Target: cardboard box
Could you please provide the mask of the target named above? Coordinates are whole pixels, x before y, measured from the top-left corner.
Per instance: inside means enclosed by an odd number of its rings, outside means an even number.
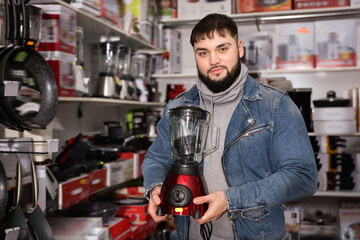
[[[360,225],[360,209],[358,208],[349,208],[351,209],[340,208],[339,211],[340,232],[340,234],[341,240],[354,239],[359,239],[360,237],[360,231],[359,233]]]
[[[75,54],[76,44],[76,11],[74,10],[58,4],[44,4],[35,6],[42,8],[43,10],[42,20],[41,37],[40,43],[38,47],[39,51],[60,51],[72,54]]]
[[[100,190],[106,187],[107,171],[106,167],[105,169],[100,169],[89,173],[90,181],[90,193]]]
[[[288,209],[284,210],[285,222],[286,230],[291,237],[290,239],[293,240],[299,240],[300,238],[299,228],[300,222],[300,209],[294,208],[292,209]]]
[[[272,69],[272,36],[267,32],[257,32],[259,33],[244,36],[242,39],[244,50],[244,63],[248,68],[249,70],[268,69]]]
[[[177,11],[178,15],[178,18],[183,19],[196,17],[197,18],[201,18],[209,14],[214,12],[228,15],[232,14],[231,13],[232,0],[214,1],[208,0],[186,1],[182,0],[182,1],[178,0],[178,7]]]
[[[293,5],[294,3],[293,7],[295,10],[302,9],[324,8],[335,7],[341,7],[350,6],[350,0],[294,0]]]
[[[147,152],[147,150],[142,150],[136,153],[132,152],[121,152],[118,157],[121,159],[132,159],[133,161],[133,176],[131,177],[136,178],[140,177],[144,174],[142,174],[141,166],[144,160],[145,156],[145,155]]]
[[[116,25],[117,27],[122,28],[122,22],[120,16],[119,5],[117,0],[100,0],[100,16],[110,21]]]
[[[353,191],[357,191],[360,192],[360,172],[354,172],[356,171],[352,172],[351,176],[353,177],[354,187]]]
[[[164,47],[167,51],[168,52],[157,56],[155,70],[157,74],[166,74],[181,73],[181,33],[178,31],[171,29],[163,29]]]
[[[128,159],[124,160],[119,159],[119,160],[112,162],[105,163],[104,165],[107,170],[107,175],[106,186],[113,186],[124,182],[132,179],[133,169],[133,161],[132,159]]]
[[[103,227],[108,228],[109,232],[109,239],[131,239],[133,234],[131,228],[129,221],[127,218],[116,217],[116,218],[109,222],[105,224],[103,224]]]
[[[356,29],[356,19],[341,19],[343,20],[315,21],[316,41],[316,68],[322,68],[345,67],[356,66],[357,62],[356,57],[356,38],[357,34]]]
[[[276,69],[310,69],[315,67],[315,48],[314,44],[315,36],[315,28],[314,23],[310,22],[304,22],[302,23],[292,23],[276,24],[276,31]]]
[[[333,135],[352,134],[356,132],[356,121],[354,120],[341,120],[337,121],[313,121],[314,131],[314,133],[318,134],[331,135]]]
[[[312,111],[312,117],[313,121],[325,121],[332,120],[330,121],[345,120],[355,120],[355,113],[356,109],[352,107],[324,107],[322,108],[313,108]]]
[[[291,10],[292,8],[292,1],[290,0],[280,0],[276,1],[270,0],[238,0],[239,2],[239,9],[242,13],[257,12],[279,11],[284,10]]]
[[[59,184],[58,191],[58,206],[60,210],[69,207],[74,204],[86,199],[90,196],[90,176],[86,174],[86,175],[81,176],[72,178],[64,182],[60,182]]]
[[[360,7],[360,0],[350,0],[350,6],[353,7]]]
[[[59,51],[40,51],[39,53],[43,56],[51,68],[57,83],[58,93],[59,96],[65,96],[72,97],[76,96],[76,84],[75,77],[73,71],[73,63],[75,60],[75,54],[71,54]]]
[[[100,16],[101,10],[101,1],[99,0],[72,0],[71,5],[79,9],[81,9],[88,12],[93,14],[96,16]]]

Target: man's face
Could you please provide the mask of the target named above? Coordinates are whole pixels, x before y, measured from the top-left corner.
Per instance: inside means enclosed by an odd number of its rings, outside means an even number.
[[[244,55],[242,43],[240,40],[236,44],[236,40],[228,33],[223,37],[214,32],[214,37],[211,39],[206,38],[194,44],[194,48],[195,58],[197,65],[199,77],[208,87],[208,88],[214,92],[220,92],[226,90],[237,78],[240,72],[240,58]]]

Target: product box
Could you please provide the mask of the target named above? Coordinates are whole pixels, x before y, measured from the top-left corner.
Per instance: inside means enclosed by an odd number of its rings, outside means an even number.
[[[230,15],[232,11],[232,0],[224,0],[220,1],[214,0],[190,0],[186,1],[182,0],[183,1],[179,0],[177,4],[178,9],[177,7],[178,18],[183,19],[196,17],[197,18],[201,18],[209,14],[214,12],[222,14]]]
[[[321,236],[336,237],[338,233],[338,227],[335,225],[321,225],[313,224],[301,223],[300,225],[300,229],[301,237],[304,237],[309,236],[314,237],[314,235]]]
[[[242,39],[244,50],[243,63],[247,66],[249,70],[272,69],[272,36],[267,32],[260,32],[244,36]]]
[[[276,56],[276,69],[310,69],[315,67],[314,62],[315,64],[315,48],[314,44],[315,36],[315,27],[313,22],[305,22],[301,23],[292,23],[276,24],[276,42],[275,46]]]
[[[243,13],[258,12],[278,11],[285,10],[291,10],[292,8],[292,1],[290,0],[279,0],[275,1],[271,0],[238,0],[239,2],[239,11]]]
[[[343,172],[339,173],[333,172],[319,172],[318,175],[318,190],[321,191],[334,191],[343,190],[350,191],[354,190],[355,184],[354,179],[351,175],[353,174],[350,172]]]
[[[86,199],[90,196],[90,176],[86,174],[81,176],[72,178],[64,182],[60,182],[59,184],[58,191],[58,206],[60,210],[69,207],[74,204]]]
[[[106,167],[105,169],[101,169],[93,171],[89,173],[90,181],[90,193],[100,190],[106,187],[107,171]]]
[[[100,16],[101,12],[101,0],[72,0],[71,5],[77,8],[91,13],[95,15],[96,16]]]
[[[350,0],[294,0],[293,4],[293,8],[296,10],[301,9],[305,9],[322,8],[337,7],[341,7],[350,6]]]
[[[330,107],[316,108],[316,107],[312,109],[312,117],[313,121],[327,121],[332,120],[330,121],[343,120],[355,120],[355,111],[356,109],[352,107]]]
[[[331,161],[330,157],[331,155],[327,153],[318,153],[317,155],[317,159],[319,159],[319,163],[321,164],[321,169],[320,167],[319,172],[336,172],[338,171],[338,167],[334,168],[331,167]]]
[[[177,0],[159,0],[157,1],[156,1],[158,12],[159,10],[159,15],[161,20],[176,18],[177,18]]]
[[[350,6],[353,7],[360,7],[360,0],[350,0]]]
[[[284,210],[285,222],[286,230],[290,236],[290,239],[293,240],[299,240],[300,238],[299,228],[300,222],[300,209],[298,208],[291,208],[293,209],[288,209]]]
[[[122,152],[117,156],[121,159],[133,159],[133,176],[132,176],[134,179],[142,176],[143,175],[142,173],[141,166],[144,160],[145,156],[145,155],[147,152],[147,150],[142,150],[136,153],[134,152]]]
[[[351,177],[353,178],[354,186],[353,191],[357,191],[360,192],[360,173],[358,172],[354,172],[356,171],[352,172]]]
[[[357,34],[356,29],[356,19],[341,19],[343,20],[315,21],[316,41],[316,68],[324,68],[343,67],[356,66],[356,38]]]
[[[113,186],[124,182],[132,179],[133,169],[133,159],[125,159],[127,160],[118,159],[117,161],[109,162],[104,164],[104,165],[107,170],[107,175],[106,186]]]
[[[75,54],[71,54],[59,51],[40,51],[39,53],[43,56],[51,68],[57,83],[58,93],[59,96],[65,96],[72,97],[76,96],[76,82],[75,77],[73,71],[73,63],[75,60]]]
[[[356,132],[356,121],[354,120],[340,120],[336,121],[313,121],[314,133],[318,134],[331,135],[333,135],[352,134]]]
[[[43,4],[41,5],[35,5],[38,7],[43,9],[42,20],[41,36],[40,43],[38,47],[39,51],[60,51],[72,54],[75,54],[76,44],[76,11],[70,8],[61,5],[55,4]]]
[[[355,167],[354,172],[360,173],[360,153],[356,153],[354,157],[354,161]]]
[[[358,208],[351,208],[347,209],[343,208],[340,208],[339,211],[340,234],[340,239],[343,240],[356,239],[360,239],[360,209]]]
[[[105,224],[103,224],[103,227],[107,228],[109,231],[109,239],[125,239],[123,240],[131,239],[132,237],[132,232],[130,224],[128,219],[126,218],[117,217],[112,220],[113,221],[108,222]]]
[[[166,53],[157,56],[156,61],[155,70],[157,74],[169,74],[180,73],[181,71],[181,33],[178,31],[171,29],[164,29],[163,31],[164,43],[164,47],[167,51]]]

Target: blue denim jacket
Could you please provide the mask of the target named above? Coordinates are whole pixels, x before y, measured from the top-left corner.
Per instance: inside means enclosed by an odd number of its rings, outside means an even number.
[[[286,235],[284,220],[283,204],[312,195],[317,190],[317,169],[313,151],[302,115],[297,107],[285,92],[259,83],[248,75],[244,88],[243,98],[235,109],[226,132],[224,151],[222,157],[223,168],[229,188],[224,191],[228,202],[228,217],[232,223],[236,239],[283,239]],[[157,126],[157,137],[149,149],[142,167],[144,178],[144,185],[147,190],[147,197],[154,186],[162,184],[171,165],[169,131],[168,110],[183,104],[192,104],[199,105],[198,89],[195,85],[193,88],[179,96],[165,107],[163,116]],[[187,239],[189,222],[188,217],[174,216],[179,239]]]

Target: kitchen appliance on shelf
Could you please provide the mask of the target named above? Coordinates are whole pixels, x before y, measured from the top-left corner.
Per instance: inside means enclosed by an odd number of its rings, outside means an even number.
[[[99,75],[95,90],[94,91],[94,95],[98,97],[118,98],[120,90],[120,83],[116,77],[115,73],[118,61],[120,44],[118,39],[114,39],[102,38],[98,45],[99,55]]]
[[[165,214],[182,215],[192,216],[196,218],[202,217],[208,206],[205,204],[197,205],[192,202],[194,198],[208,194],[207,187],[202,172],[200,164],[204,156],[213,152],[217,149],[218,143],[218,137],[219,129],[214,125],[210,124],[210,113],[195,106],[180,106],[169,110],[170,134],[171,156],[173,163],[163,184],[161,191],[161,204],[157,210],[156,214],[161,216]]]
[[[138,97],[140,102],[147,102],[149,93],[147,88],[145,84],[145,78],[147,59],[146,55],[141,53],[137,53],[133,56],[132,61],[132,68],[131,74],[134,78]]]
[[[121,45],[119,51],[119,57],[117,67],[117,77],[119,78],[120,86],[121,84],[121,89],[119,94],[119,98],[123,100],[133,100],[134,89],[134,85],[132,79],[130,79],[131,57],[131,50],[130,48],[123,45]]]

